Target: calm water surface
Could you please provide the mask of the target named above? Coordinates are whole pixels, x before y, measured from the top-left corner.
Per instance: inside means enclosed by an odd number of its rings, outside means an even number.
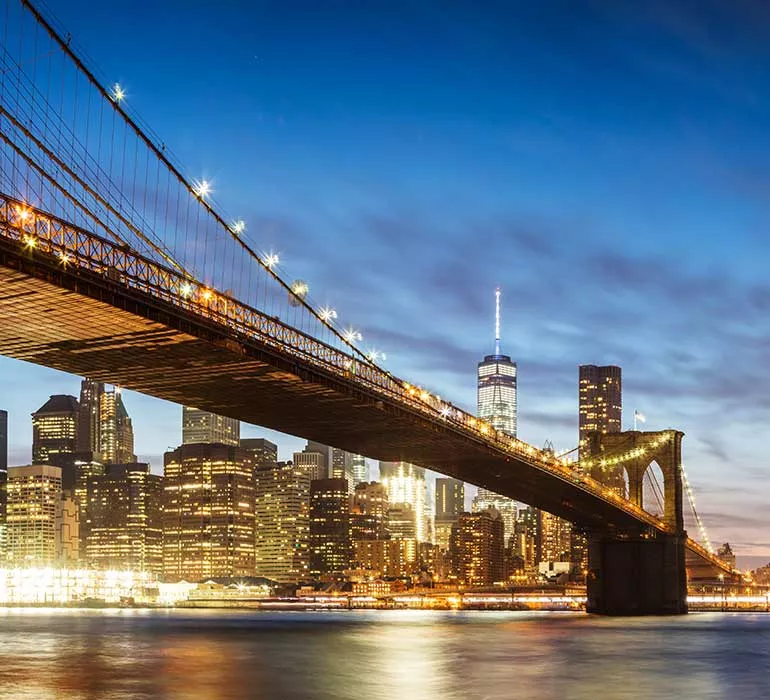
[[[80,699],[267,700],[394,700],[654,698],[770,698],[770,614],[694,614],[684,618],[604,619],[569,613],[381,611],[348,612],[96,611],[0,610],[0,698],[19,700]]]

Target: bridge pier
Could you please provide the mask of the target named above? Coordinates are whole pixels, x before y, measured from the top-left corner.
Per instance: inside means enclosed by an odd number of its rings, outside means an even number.
[[[587,612],[612,616],[687,614],[687,583],[685,561],[686,533],[676,535],[657,533],[649,537],[641,536],[623,537],[598,533],[589,536],[588,547]]]

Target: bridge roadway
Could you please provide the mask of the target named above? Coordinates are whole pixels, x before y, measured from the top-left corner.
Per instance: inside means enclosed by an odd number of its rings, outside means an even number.
[[[554,457],[496,431],[474,417],[362,360],[325,344],[216,291],[205,288],[129,250],[5,196],[0,196],[0,354],[121,386],[176,403],[187,404],[385,461],[406,460],[516,499],[560,516],[587,530],[631,534],[665,532],[667,525]],[[688,549],[728,573],[729,568],[690,539]]]

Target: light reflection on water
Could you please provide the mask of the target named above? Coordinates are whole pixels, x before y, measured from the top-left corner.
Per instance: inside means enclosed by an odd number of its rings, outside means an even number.
[[[298,612],[0,610],[0,697],[22,700],[168,700],[458,700],[638,698],[770,698],[770,682],[765,676],[770,658],[770,614],[701,614],[678,618],[610,619],[567,613],[392,611]]]

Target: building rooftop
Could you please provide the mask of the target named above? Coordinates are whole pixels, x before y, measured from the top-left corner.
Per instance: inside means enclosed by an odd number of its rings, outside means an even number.
[[[70,413],[79,411],[79,402],[74,396],[68,395],[52,395],[33,415],[44,413]]]

